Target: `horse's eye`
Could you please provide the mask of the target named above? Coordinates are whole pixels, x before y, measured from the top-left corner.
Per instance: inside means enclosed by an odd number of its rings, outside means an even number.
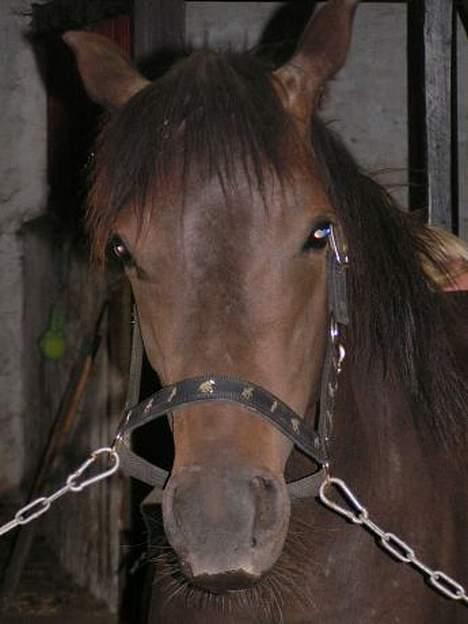
[[[304,244],[303,249],[306,252],[312,250],[319,250],[323,249],[326,245],[329,237],[331,233],[331,224],[327,222],[323,222],[316,225],[312,230],[308,238]]]
[[[110,242],[110,249],[116,258],[117,257],[121,262],[125,266],[130,266],[133,262],[133,258],[126,245],[119,236],[114,236]]]

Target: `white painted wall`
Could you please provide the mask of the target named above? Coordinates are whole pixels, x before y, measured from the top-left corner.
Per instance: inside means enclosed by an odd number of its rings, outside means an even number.
[[[24,301],[22,223],[38,215],[44,209],[46,198],[46,127],[45,96],[32,49],[25,36],[29,20],[26,15],[30,8],[30,2],[26,0],[1,0],[0,5],[0,251],[0,429],[0,495],[17,487],[23,475],[23,428],[24,424],[23,415],[28,405],[28,399],[25,395],[24,364],[28,356],[24,343],[23,324]]]

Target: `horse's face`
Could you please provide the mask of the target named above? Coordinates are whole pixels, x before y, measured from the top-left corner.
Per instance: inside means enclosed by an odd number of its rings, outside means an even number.
[[[233,144],[234,184],[225,186],[218,175],[208,175],[197,164],[189,163],[189,173],[181,187],[176,184],[151,192],[153,208],[147,207],[141,224],[130,205],[114,218],[113,233],[119,237],[117,252],[132,259],[126,267],[135,296],[148,358],[164,384],[206,374],[240,377],[267,388],[303,416],[316,401],[326,335],[326,245],[322,236],[324,225],[334,221],[334,215],[308,146],[308,122],[322,82],[341,65],[348,42],[353,2],[334,2],[310,24],[303,44],[293,61],[271,78],[271,92],[278,92],[299,140],[284,140],[284,159],[289,162],[287,179],[280,180],[271,167],[263,172],[262,193],[252,181],[256,176]],[[195,583],[214,591],[244,588],[256,581],[272,567],[281,552],[288,528],[289,500],[284,478],[285,464],[291,450],[290,442],[267,423],[234,404],[187,405],[173,420],[175,462],[164,494],[163,513],[166,533],[179,558],[183,572]],[[95,99],[117,107],[146,84],[113,49],[113,63],[107,72],[113,87],[101,92],[106,81],[94,70],[98,47],[105,48],[105,62],[109,65],[109,45],[89,35],[69,35],[69,42],[76,51],[86,86]],[[341,39],[332,30],[340,24]],[[187,130],[177,129],[178,141]]]
[[[265,202],[256,192],[237,190],[230,207],[217,181],[192,187],[182,206],[182,197],[156,215],[149,228],[139,235],[131,211],[116,222],[116,231],[131,252],[137,267],[128,270],[139,312],[145,347],[151,363],[165,384],[208,373],[245,379],[267,388],[302,415],[316,401],[326,324],[326,286],[325,243],[318,240],[315,249],[304,249],[313,234],[334,218],[325,197],[306,179],[298,180],[294,190],[271,192]],[[221,583],[238,587],[255,580],[272,565],[281,550],[288,526],[289,502],[283,475],[285,463],[291,449],[289,441],[266,422],[233,404],[217,404],[185,407],[174,419],[175,462],[163,501],[164,521],[167,535],[184,562],[187,573],[212,588]]]

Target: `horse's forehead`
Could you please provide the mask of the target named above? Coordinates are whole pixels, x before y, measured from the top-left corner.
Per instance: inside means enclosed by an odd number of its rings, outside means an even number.
[[[299,219],[308,217],[300,214],[301,207],[308,206],[307,193],[299,185],[286,187],[273,177],[269,176],[268,184],[261,189],[244,175],[239,173],[230,179],[214,176],[207,181],[194,176],[170,189],[156,189],[139,218],[136,211],[130,207],[117,220],[117,230],[122,229],[132,241],[141,238],[141,244],[145,240],[158,238],[160,243],[181,244],[185,239],[195,243],[207,238],[213,243],[221,243],[226,236],[261,237],[266,228],[270,231],[277,230],[284,231],[284,224],[295,218]],[[216,241],[211,237],[217,235]]]
[[[172,271],[221,275],[225,281],[227,275],[237,275],[258,270],[259,263],[263,266],[270,256],[281,253],[280,248],[285,250],[290,246],[294,253],[301,244],[301,236],[306,237],[314,217],[331,215],[332,210],[318,174],[311,169],[298,166],[293,174],[281,178],[273,169],[266,166],[260,174],[242,161],[206,176],[206,168],[191,165],[188,171],[174,169],[174,176],[171,181],[154,179],[154,186],[140,212],[131,206],[119,217],[116,229],[137,253],[143,264],[150,267],[163,264]]]

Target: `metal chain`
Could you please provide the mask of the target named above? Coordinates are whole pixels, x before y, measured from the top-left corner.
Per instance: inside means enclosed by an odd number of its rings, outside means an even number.
[[[414,550],[408,544],[393,533],[385,531],[370,519],[369,512],[361,503],[346,483],[340,479],[328,476],[321,485],[319,491],[320,500],[327,507],[356,524],[367,528],[378,539],[381,546],[398,560],[402,562],[415,567],[422,575],[426,577],[432,587],[439,592],[449,598],[460,602],[468,607],[468,596],[464,587],[442,571],[432,569],[421,561],[417,556]],[[335,488],[348,505],[348,509],[330,499],[326,493],[329,488]]]
[[[120,464],[120,459],[114,448],[104,447],[92,452],[88,459],[81,464],[75,471],[68,476],[64,485],[49,496],[40,497],[29,503],[17,511],[13,519],[0,527],[0,536],[21,525],[25,525],[38,518],[49,510],[52,504],[57,500],[69,492],[79,492],[91,485],[112,476],[118,469]],[[109,459],[112,463],[110,467],[105,470],[87,478],[84,478],[88,470],[98,459],[102,455],[108,455]]]

